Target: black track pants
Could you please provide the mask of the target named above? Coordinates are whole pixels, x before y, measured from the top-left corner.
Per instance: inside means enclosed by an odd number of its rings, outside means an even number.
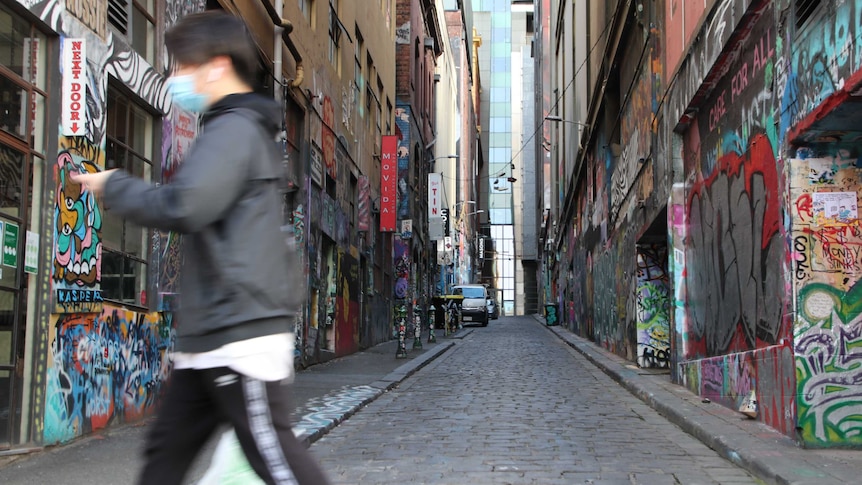
[[[199,370],[181,369],[173,372],[156,421],[150,430],[145,451],[146,462],[139,479],[140,485],[180,485],[194,458],[220,424],[226,423],[234,427],[238,439],[251,466],[267,484],[323,485],[328,483],[323,473],[303,445],[293,435],[289,418],[290,410],[288,386],[279,382],[266,382],[244,376],[226,367]]]

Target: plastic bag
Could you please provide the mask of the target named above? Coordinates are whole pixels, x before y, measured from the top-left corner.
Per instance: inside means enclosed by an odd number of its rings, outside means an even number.
[[[234,430],[230,429],[222,434],[217,445],[209,467],[203,477],[198,481],[196,485],[264,485],[265,483],[250,466],[239,443]]]

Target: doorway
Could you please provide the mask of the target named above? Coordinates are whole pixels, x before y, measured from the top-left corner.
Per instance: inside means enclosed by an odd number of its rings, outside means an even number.
[[[665,208],[653,222],[637,243],[637,363],[640,368],[670,368],[670,290],[668,270],[668,254],[667,209]]]
[[[30,400],[28,393],[32,371],[27,363],[32,359],[27,355],[28,329],[34,326],[36,295],[28,292],[28,287],[36,287],[36,264],[25,264],[25,257],[34,255],[30,244],[25,250],[25,239],[35,243],[41,233],[40,220],[43,178],[46,165],[45,111],[47,104],[47,37],[37,31],[35,25],[14,13],[5,5],[0,5],[0,58],[0,99],[4,108],[0,113],[0,240],[2,247],[0,254],[0,451],[31,439],[28,433]]]

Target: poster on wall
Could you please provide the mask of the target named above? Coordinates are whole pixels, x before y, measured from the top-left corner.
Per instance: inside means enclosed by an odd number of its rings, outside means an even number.
[[[5,222],[3,229],[3,237],[2,260],[3,265],[9,267],[16,268],[18,263],[18,256],[19,226],[10,222]]]
[[[332,101],[329,96],[324,96],[323,103],[323,124],[321,128],[321,135],[323,159],[327,174],[333,179],[337,179],[337,167],[335,158],[336,146],[336,137],[332,128],[335,122],[334,110]]]
[[[25,272],[28,273],[33,274],[37,273],[38,267],[39,234],[31,231],[26,231],[25,254],[25,258],[24,262],[25,266]]]
[[[359,176],[357,184],[358,186],[358,195],[357,206],[358,210],[357,225],[357,231],[362,232],[368,232],[370,225],[370,186],[368,176]]]
[[[321,151],[314,143],[311,146],[311,178],[314,184],[315,184],[319,187],[323,187],[323,167]]]
[[[856,192],[815,192],[812,196],[812,208],[814,215],[814,220],[820,223],[848,223],[858,219],[858,209],[857,196]]]
[[[62,44],[62,85],[61,112],[62,134],[66,136],[84,136],[86,129],[86,108],[87,104],[86,95],[87,78],[86,49],[85,38],[64,38]]]

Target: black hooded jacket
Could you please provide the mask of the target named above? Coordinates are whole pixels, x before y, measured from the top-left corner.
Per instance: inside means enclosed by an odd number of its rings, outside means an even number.
[[[106,208],[140,225],[184,233],[176,351],[202,352],[216,349],[228,343],[293,330],[289,325],[303,292],[295,286],[302,270],[290,261],[296,257],[286,243],[287,234],[282,231],[282,203],[279,188],[282,156],[274,140],[282,117],[276,102],[251,93],[229,95],[211,106],[203,115],[201,132],[171,181],[163,185],[153,185],[119,170],[110,176],[103,191]]]

